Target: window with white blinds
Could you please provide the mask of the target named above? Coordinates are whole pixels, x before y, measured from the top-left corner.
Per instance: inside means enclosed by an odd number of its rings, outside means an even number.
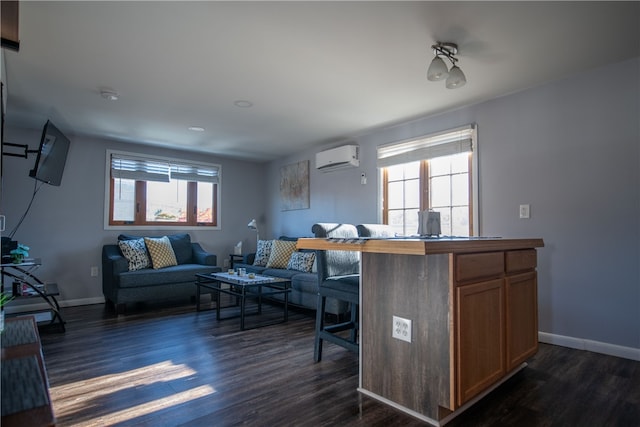
[[[220,171],[220,167],[213,165],[209,165],[157,160],[159,159],[146,158],[130,154],[115,153],[111,153],[111,158],[110,165],[112,178],[121,178],[145,181],[168,182],[172,179],[199,182],[206,182],[217,183]]]
[[[418,223],[418,212],[429,209],[440,213],[442,234],[452,236],[471,236],[477,228],[476,214],[477,198],[477,169],[474,153],[477,142],[475,124],[403,141],[382,145],[377,148],[377,164],[381,171],[381,192],[382,222],[391,225],[398,235],[413,235],[417,233]]]
[[[106,226],[126,227],[131,226],[195,226],[199,227],[206,226],[216,227],[218,224],[221,169],[219,165],[185,161],[123,152],[107,151],[108,181],[106,196],[108,208]]]
[[[473,125],[466,126],[413,139],[399,142],[382,145],[377,148],[378,167],[384,167],[412,162],[418,160],[428,160],[434,158],[469,152],[473,151],[475,128]]]

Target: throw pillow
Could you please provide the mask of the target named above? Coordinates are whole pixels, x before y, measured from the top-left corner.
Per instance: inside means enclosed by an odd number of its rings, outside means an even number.
[[[274,240],[272,245],[271,252],[269,259],[266,266],[268,268],[277,268],[286,269],[287,265],[292,253],[296,250],[296,246],[297,242],[292,241]]]
[[[144,241],[151,257],[152,265],[153,269],[158,269],[170,266],[174,266],[177,265],[177,261],[169,239],[166,235],[160,238],[153,238],[145,237]]]
[[[138,270],[150,267],[150,263],[143,237],[138,239],[128,240],[120,240],[118,244],[121,251],[129,263],[129,270],[132,271]]]
[[[259,240],[257,246],[257,250],[254,261],[253,265],[258,266],[265,267],[270,257],[273,240]]]
[[[305,272],[311,272],[314,264],[315,258],[315,252],[293,252],[290,258],[286,268],[289,270],[295,270]]]

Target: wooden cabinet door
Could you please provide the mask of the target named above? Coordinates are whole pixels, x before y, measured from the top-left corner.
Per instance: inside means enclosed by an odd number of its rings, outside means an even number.
[[[507,370],[511,370],[536,353],[538,348],[537,289],[537,279],[535,270],[527,273],[506,277],[506,304]]]
[[[1,22],[0,26],[1,40],[1,44],[2,48],[8,48],[17,51],[19,50],[19,2],[17,1],[2,0],[0,4],[0,12]]]
[[[485,389],[506,374],[505,347],[505,315],[504,311],[505,303],[504,278],[456,287],[456,388],[457,406],[461,405]]]

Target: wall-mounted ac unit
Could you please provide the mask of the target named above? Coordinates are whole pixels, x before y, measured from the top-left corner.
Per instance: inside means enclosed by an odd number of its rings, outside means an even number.
[[[322,172],[327,172],[345,168],[359,167],[359,147],[356,145],[347,145],[320,152],[316,154],[316,169]]]

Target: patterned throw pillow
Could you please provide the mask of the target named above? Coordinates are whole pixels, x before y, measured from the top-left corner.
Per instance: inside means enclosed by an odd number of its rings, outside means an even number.
[[[254,261],[253,265],[258,266],[265,267],[270,257],[273,240],[259,240],[257,246],[257,250]]]
[[[296,250],[296,246],[297,242],[295,241],[274,240],[272,245],[271,252],[269,259],[266,266],[268,268],[277,268],[286,269],[290,258],[292,253]]]
[[[138,270],[150,267],[150,262],[143,237],[138,239],[128,240],[120,240],[118,244],[121,251],[129,263],[129,270],[132,271]]]
[[[305,272],[311,272],[314,264],[315,258],[315,252],[293,252],[289,260],[288,264],[286,268],[289,270],[295,270]]]
[[[174,266],[178,264],[169,239],[166,235],[160,238],[153,238],[145,237],[144,241],[151,257],[152,265],[154,269],[158,269],[170,266]]]

